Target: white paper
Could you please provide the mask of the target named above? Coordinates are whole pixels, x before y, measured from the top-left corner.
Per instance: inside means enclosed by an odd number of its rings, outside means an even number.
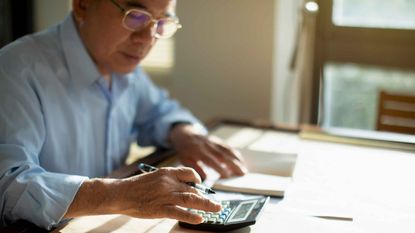
[[[249,173],[244,176],[218,180],[212,188],[227,191],[240,192],[244,193],[259,194],[277,196],[283,196],[284,192],[288,186],[291,182],[291,177],[285,177],[255,173]]]

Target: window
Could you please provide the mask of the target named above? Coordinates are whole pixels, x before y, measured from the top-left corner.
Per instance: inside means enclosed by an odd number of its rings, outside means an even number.
[[[311,121],[326,126],[330,126],[350,128],[375,129],[378,93],[381,89],[408,94],[415,94],[415,43],[415,13],[415,0],[398,0],[394,1],[380,0],[320,0],[317,21],[313,77],[312,117]]]
[[[334,0],[333,9],[333,14],[332,19],[334,24],[340,26],[362,27],[379,28],[415,29],[415,1],[411,0],[396,0],[392,1],[388,0]]]
[[[409,94],[413,94],[415,90],[415,71],[409,71],[373,66],[355,64],[337,63],[329,63],[325,65],[324,74],[324,110],[324,114],[323,118],[324,126],[335,127],[353,128],[374,130],[376,126],[378,96],[380,90],[390,91],[394,93],[398,92]]]

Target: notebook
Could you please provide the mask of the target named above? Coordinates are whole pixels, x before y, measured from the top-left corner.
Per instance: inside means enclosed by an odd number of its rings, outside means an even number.
[[[239,149],[246,161],[249,173],[244,176],[224,179],[219,179],[214,182],[213,188],[217,190],[237,192],[253,194],[257,194],[273,196],[283,196],[284,192],[292,181],[292,176],[295,166],[297,155],[295,154],[268,152],[259,151],[248,149]]]

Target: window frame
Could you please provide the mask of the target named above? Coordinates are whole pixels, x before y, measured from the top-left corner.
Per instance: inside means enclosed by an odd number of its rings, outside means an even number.
[[[310,121],[315,124],[321,123],[322,109],[323,97],[322,92],[324,77],[324,65],[331,62],[340,63],[353,63],[403,69],[406,70],[415,70],[415,42],[415,30],[407,29],[373,28],[362,27],[340,26],[334,24],[332,20],[333,6],[333,0],[318,0],[319,10],[317,17],[317,21],[313,70],[311,109],[311,117]]]

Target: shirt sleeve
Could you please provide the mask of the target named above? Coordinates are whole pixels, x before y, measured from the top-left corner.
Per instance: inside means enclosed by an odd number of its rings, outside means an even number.
[[[49,229],[62,219],[74,197],[82,183],[87,177],[54,173],[47,171],[40,166],[40,156],[45,137],[45,124],[42,114],[41,104],[31,81],[27,79],[28,74],[20,69],[11,70],[9,62],[2,61],[0,68],[0,215],[0,225],[4,226],[17,220],[22,219],[29,221],[43,228]],[[4,67],[8,67],[6,72]]]
[[[147,146],[150,145],[169,147],[169,144],[167,140],[172,124],[179,122],[183,123],[185,122],[193,125],[198,129],[201,134],[207,134],[207,131],[203,124],[191,113],[180,105],[176,100],[171,99],[166,91],[155,86],[144,72],[139,68],[136,74],[138,77],[137,88],[139,93],[135,123],[135,127],[138,132],[137,140],[139,145]]]

